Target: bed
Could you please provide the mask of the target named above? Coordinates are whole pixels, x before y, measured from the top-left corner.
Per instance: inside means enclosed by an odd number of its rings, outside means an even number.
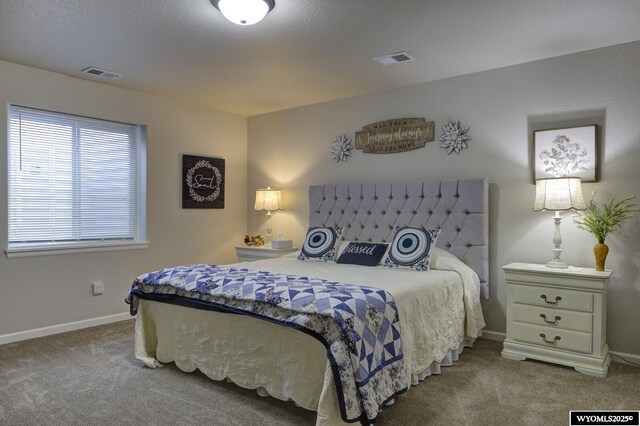
[[[488,191],[486,179],[469,179],[398,184],[364,184],[311,186],[309,190],[309,227],[338,226],[342,228],[341,238],[346,241],[391,242],[397,225],[441,230],[432,253],[429,272],[400,269],[319,262],[300,261],[294,254],[277,259],[229,265],[233,271],[262,271],[266,274],[305,277],[383,290],[393,296],[402,337],[404,391],[433,373],[438,373],[441,365],[450,365],[466,345],[470,345],[484,326],[479,299],[488,297]],[[325,343],[315,335],[249,315],[200,309],[160,300],[140,299],[137,305],[135,356],[151,368],[173,361],[183,371],[199,370],[214,380],[230,380],[242,387],[256,389],[260,395],[293,401],[300,406],[317,412],[317,425],[335,425],[355,420],[367,423],[366,418],[350,419],[345,411],[345,400],[336,387],[340,382]],[[388,406],[402,391],[398,393],[380,403]]]

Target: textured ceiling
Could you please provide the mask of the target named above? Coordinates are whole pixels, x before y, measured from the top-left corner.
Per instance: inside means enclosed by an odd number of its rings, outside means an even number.
[[[276,8],[261,22],[248,28],[227,22],[208,0],[0,0],[0,59],[182,100],[191,103],[246,116],[399,87],[632,41],[640,40],[640,0],[276,0]],[[416,57],[415,61],[387,66],[378,65],[371,58],[402,50]],[[90,65],[125,75],[114,82],[79,73]]]

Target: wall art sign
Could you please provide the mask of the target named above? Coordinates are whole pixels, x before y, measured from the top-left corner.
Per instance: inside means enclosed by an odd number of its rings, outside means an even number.
[[[188,155],[183,155],[182,160],[182,208],[224,208],[225,164],[225,160],[221,158],[216,158]]]
[[[534,155],[534,181],[543,178],[561,177],[568,176],[581,178],[583,182],[598,182],[597,125],[593,125],[566,128],[539,130],[533,131]]]
[[[382,121],[363,126],[362,130],[355,133],[356,145],[356,149],[361,149],[365,153],[375,153],[380,154],[402,152],[413,150],[419,148],[424,147],[426,142],[434,141],[434,122],[426,122],[424,118],[402,118]]]

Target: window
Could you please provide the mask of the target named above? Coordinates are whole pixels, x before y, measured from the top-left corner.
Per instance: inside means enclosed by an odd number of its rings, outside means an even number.
[[[69,115],[11,105],[9,111],[8,247],[6,253],[10,256],[117,249],[127,246],[135,248],[148,246],[145,240],[145,128],[140,126]]]

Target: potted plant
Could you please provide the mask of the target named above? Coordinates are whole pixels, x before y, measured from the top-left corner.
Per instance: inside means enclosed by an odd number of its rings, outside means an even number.
[[[632,218],[634,214],[640,211],[632,201],[635,197],[628,197],[619,201],[612,199],[607,202],[600,205],[594,200],[593,194],[585,210],[574,216],[574,222],[579,229],[585,230],[592,234],[598,241],[594,248],[594,252],[596,263],[596,271],[604,271],[604,265],[609,249],[605,242],[606,237],[619,229],[624,222]]]

